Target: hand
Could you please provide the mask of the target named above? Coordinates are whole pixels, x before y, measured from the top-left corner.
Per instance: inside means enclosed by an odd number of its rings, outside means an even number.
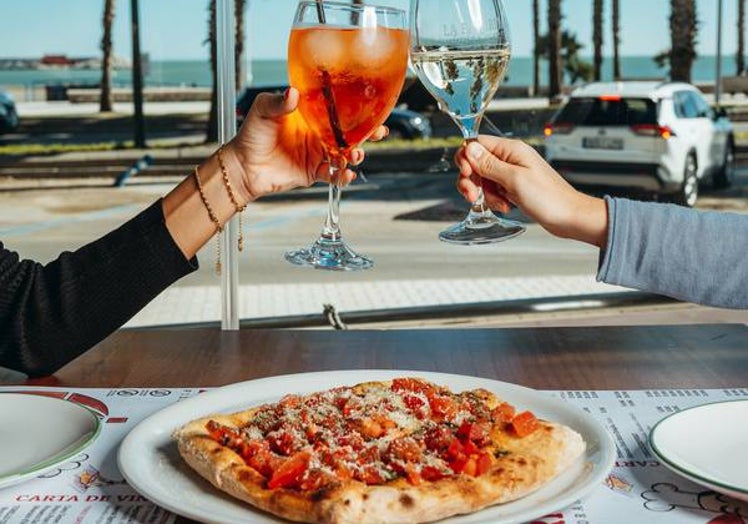
[[[224,147],[228,157],[233,155],[235,168],[241,171],[247,200],[252,200],[267,194],[275,193],[302,186],[308,186],[318,181],[330,182],[330,171],[320,141],[305,124],[300,114],[295,111],[300,96],[296,89],[290,88],[282,95],[263,93],[258,96],[249,111],[243,125],[233,140]],[[345,186],[355,179],[356,173],[342,165],[338,183]],[[357,148],[352,151],[350,157],[352,166],[360,164],[364,158],[364,151]],[[387,135],[387,129],[382,125],[372,136],[371,140],[378,140]]]
[[[584,241],[603,248],[607,240],[607,211],[605,203],[602,199],[591,197],[575,190],[530,146],[520,141],[481,135],[478,139],[459,149],[456,154],[455,160],[460,171],[457,187],[470,203],[477,198],[479,184],[483,187],[487,205],[504,213],[508,212],[512,204],[516,205],[528,216],[554,235]]]

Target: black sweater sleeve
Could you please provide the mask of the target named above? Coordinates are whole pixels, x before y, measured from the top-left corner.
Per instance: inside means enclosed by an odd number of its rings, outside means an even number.
[[[54,261],[44,265],[28,260],[20,260],[18,254],[7,250],[0,241],[0,365],[35,376],[49,374],[84,352],[122,325],[163,290],[176,280],[197,269],[197,259],[187,260],[173,240],[165,225],[161,201],[159,200],[125,224],[101,238],[73,252],[64,252]]]

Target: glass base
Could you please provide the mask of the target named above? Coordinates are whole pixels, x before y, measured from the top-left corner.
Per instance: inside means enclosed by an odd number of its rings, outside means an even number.
[[[501,218],[488,211],[480,214],[472,213],[463,221],[439,233],[440,240],[448,243],[464,245],[476,245],[494,243],[511,239],[525,232],[526,228],[517,222]]]
[[[372,260],[356,253],[340,239],[332,240],[321,237],[308,248],[290,251],[285,254],[286,260],[295,265],[310,267],[317,269],[340,271],[353,271],[371,269],[374,264]]]

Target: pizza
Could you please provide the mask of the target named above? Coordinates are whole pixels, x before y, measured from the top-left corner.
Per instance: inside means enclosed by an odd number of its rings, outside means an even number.
[[[293,521],[316,523],[409,523],[428,522],[515,500],[545,485],[582,456],[586,446],[581,436],[566,426],[538,419],[532,412],[519,410],[485,389],[456,392],[417,377],[405,377],[387,381],[369,382],[302,395],[288,395],[275,403],[260,405],[234,414],[218,414],[195,420],[174,431],[180,455],[197,472],[219,489],[265,511]]]

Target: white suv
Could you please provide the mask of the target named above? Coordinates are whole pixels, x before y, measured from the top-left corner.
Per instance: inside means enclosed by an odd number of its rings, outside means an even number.
[[[696,203],[700,181],[710,177],[716,187],[727,187],[732,183],[734,175],[734,145],[732,125],[723,112],[713,110],[696,88],[688,83],[626,82],[592,83],[576,89],[565,104],[545,127],[547,159],[561,175],[575,185],[616,187],[640,190],[689,207]]]

